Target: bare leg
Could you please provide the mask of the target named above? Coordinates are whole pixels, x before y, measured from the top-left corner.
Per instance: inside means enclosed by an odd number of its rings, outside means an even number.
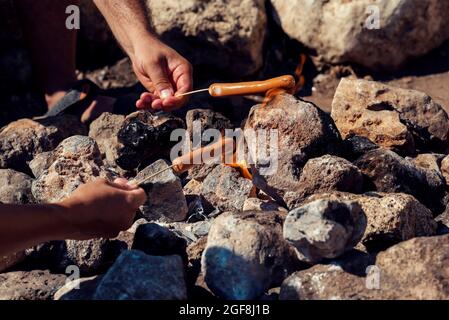
[[[65,92],[76,79],[76,30],[70,30],[66,28],[65,23],[67,16],[65,12],[67,6],[73,4],[78,5],[78,0],[16,0],[17,6],[24,30],[25,35],[29,48],[34,70],[36,76],[36,80],[44,92],[49,107],[52,107],[65,93]]]
[[[79,0],[16,0],[20,18],[24,28],[24,32],[29,48],[35,74],[37,82],[44,92],[48,107],[51,108],[64,96],[66,92],[76,80],[76,30],[70,30],[66,28],[66,20],[68,16],[65,11],[68,5],[79,5]],[[115,99],[108,97],[100,96],[80,115],[82,122],[90,122],[102,113],[108,111],[112,111]]]

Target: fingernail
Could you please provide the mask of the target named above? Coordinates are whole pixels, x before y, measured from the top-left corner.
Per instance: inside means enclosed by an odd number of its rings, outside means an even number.
[[[171,95],[172,97],[172,93],[170,89],[166,89],[162,90],[160,95],[161,99],[165,99],[170,97]]]

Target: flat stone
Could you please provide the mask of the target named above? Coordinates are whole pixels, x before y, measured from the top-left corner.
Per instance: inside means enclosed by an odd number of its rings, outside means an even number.
[[[186,199],[183,193],[182,185],[180,180],[169,167],[166,161],[162,160],[158,160],[138,173],[134,181],[139,181],[156,173],[164,169],[168,169],[143,184],[143,187],[147,194],[148,198],[147,202],[142,208],[142,213],[148,221],[162,219],[162,221],[172,222],[175,221],[182,221],[186,219],[188,211]]]
[[[94,295],[94,300],[183,300],[187,299],[186,287],[184,276],[184,269],[182,261],[179,256],[150,256],[136,250],[132,250],[123,253],[102,279],[99,284]]]

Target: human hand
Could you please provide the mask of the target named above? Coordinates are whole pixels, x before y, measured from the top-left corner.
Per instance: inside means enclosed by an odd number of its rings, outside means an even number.
[[[71,197],[64,201],[60,204],[63,209],[63,217],[69,226],[71,238],[75,240],[86,240],[94,238],[115,238],[120,232],[128,229],[133,224],[136,212],[141,205],[145,203],[147,197],[143,189],[128,185],[127,179],[118,179],[111,183],[104,179],[99,179],[81,186],[73,193]]]
[[[190,63],[173,49],[167,46],[157,39],[151,39],[148,41],[142,41],[136,47],[132,56],[133,67],[137,77],[149,92],[144,92],[136,103],[137,109],[145,109],[162,110],[168,112],[178,109],[184,105],[187,101],[187,97],[175,97],[175,95],[185,93],[192,90],[192,67]]]

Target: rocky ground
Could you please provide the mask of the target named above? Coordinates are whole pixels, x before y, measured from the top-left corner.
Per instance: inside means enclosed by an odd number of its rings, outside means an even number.
[[[279,129],[279,161],[276,175],[264,175],[258,164],[252,168],[252,179],[245,178],[239,169],[223,165],[199,165],[180,177],[172,170],[154,178],[145,187],[149,200],[140,210],[135,225],[114,239],[49,242],[0,259],[0,299],[63,300],[96,299],[283,299],[449,299],[449,99],[448,30],[442,22],[449,9],[444,1],[391,1],[383,10],[384,30],[367,34],[359,27],[367,1],[346,2],[346,11],[337,9],[341,1],[315,1],[311,8],[303,1],[272,0],[266,7],[263,0],[230,1],[225,11],[222,1],[184,1],[181,6],[171,7],[170,3],[149,0],[149,8],[164,13],[154,18],[155,29],[197,65],[196,85],[200,87],[215,80],[261,78],[292,72],[298,64],[300,52],[306,52],[309,58],[304,69],[306,84],[297,95],[280,94],[262,106],[254,96],[216,101],[203,96],[195,96],[183,111],[168,115],[155,115],[142,111],[125,116],[104,114],[87,128],[71,115],[42,120],[31,120],[30,104],[25,103],[22,114],[5,112],[4,125],[0,133],[0,203],[38,203],[65,199],[80,185],[97,177],[146,177],[166,166],[171,146],[169,132],[178,128],[192,129],[194,120],[199,120],[203,129],[214,128]],[[128,59],[94,70],[80,71],[79,78],[87,77],[116,94],[138,94],[141,90],[132,74]],[[94,37],[108,43],[110,35],[98,26],[82,36],[87,39]],[[66,267],[79,266],[82,278],[67,284]],[[2,106],[34,101],[30,94],[2,100]],[[98,13],[87,11],[86,21],[99,21]],[[346,22],[339,26],[330,18],[336,14]],[[417,11],[434,19],[413,19]],[[413,31],[396,41],[405,29]],[[204,48],[208,58],[204,61],[202,51],[195,48]]]

